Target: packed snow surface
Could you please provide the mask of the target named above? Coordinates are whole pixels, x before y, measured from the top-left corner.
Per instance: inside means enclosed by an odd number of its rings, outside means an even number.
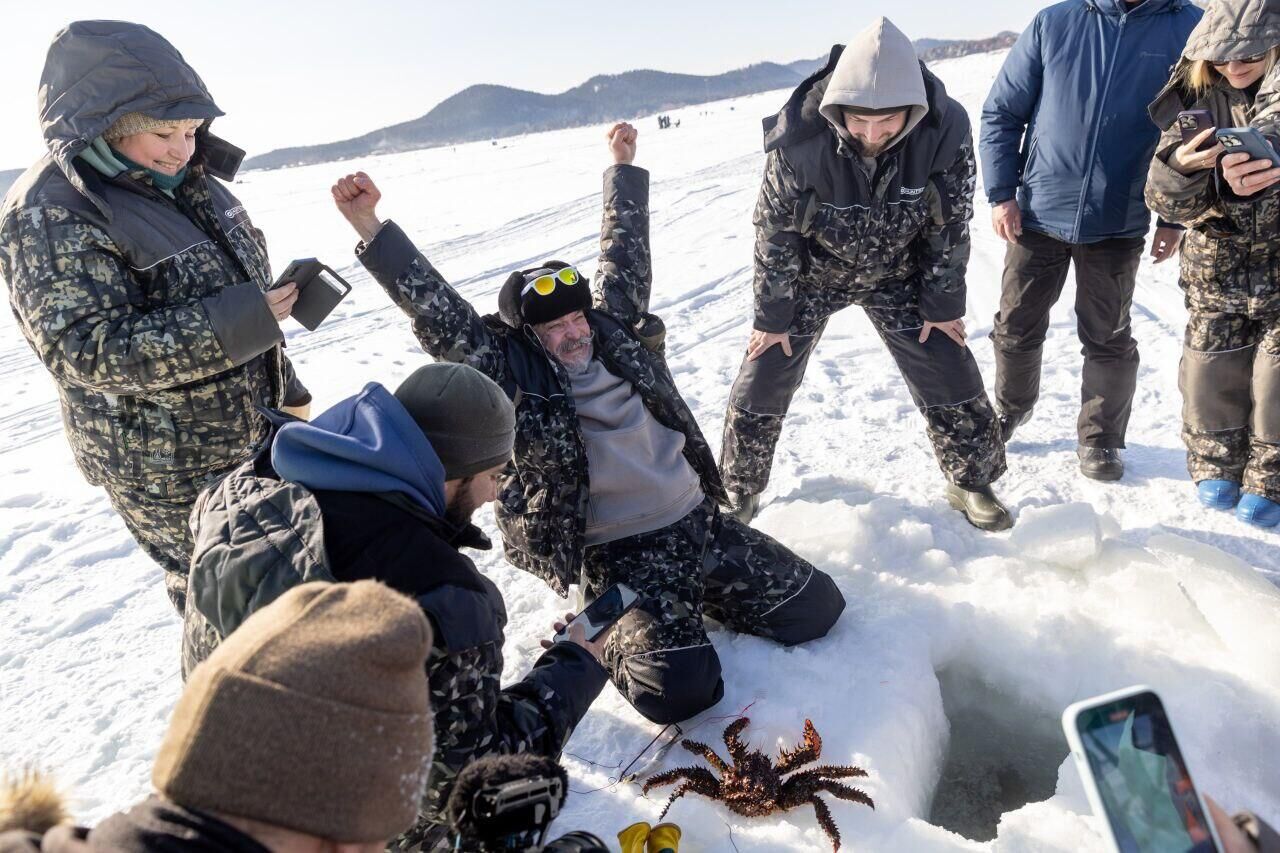
[[[1099,485],[1078,475],[1074,455],[1080,360],[1070,288],[1055,312],[1046,349],[1042,400],[1010,446],[1010,471],[996,486],[1019,520],[1011,534],[981,534],[948,508],[920,416],[870,325],[855,307],[833,319],[792,408],[758,524],[834,576],[849,605],[829,637],[794,650],[716,629],[711,635],[724,663],[726,698],[684,732],[715,745],[731,716],[749,707],[748,741],[767,752],[796,742],[808,717],[824,738],[823,763],[861,765],[877,809],[828,799],[848,849],[876,851],[1096,851],[1102,846],[1057,719],[1073,700],[1141,682],[1161,692],[1198,784],[1226,805],[1280,819],[1280,539],[1199,507],[1184,468],[1176,373],[1185,318],[1174,261],[1155,268],[1144,261],[1133,314],[1143,360],[1123,482]],[[100,491],[85,485],[71,461],[50,379],[6,315],[0,349],[4,392],[0,397],[0,766],[38,762],[70,789],[77,818],[92,823],[148,793],[150,765],[178,691],[179,623],[163,594],[159,569],[138,550]],[[554,256],[593,269],[600,221],[600,173],[608,163],[602,126],[245,176],[234,187],[270,240],[277,270],[294,257],[319,256],[351,279],[356,291],[316,333],[289,324],[289,353],[322,409],[376,379],[391,388],[425,359],[404,318],[352,260],[353,236],[332,207],[327,187],[346,170],[367,169],[384,189],[383,215],[397,219],[450,280],[483,311],[493,311],[505,271]],[[658,132],[654,117],[640,117],[639,164],[652,171],[653,309],[668,322],[670,360],[680,387],[713,442],[718,444],[725,402],[749,332],[754,201],[763,164],[759,119],[781,106],[787,92],[771,93],[677,111],[682,127]],[[618,773],[658,733],[608,687],[566,747],[573,792],[558,831],[584,827],[608,838],[635,819],[657,820],[666,792],[646,798]],[[752,820],[690,794],[671,809],[691,851],[813,850],[828,848],[810,807]],[[527,672],[564,601],[492,551],[477,560],[507,596],[507,679]],[[979,201],[969,276],[969,338],[989,384],[993,376],[990,330],[1004,252]],[[1003,54],[941,62],[934,68],[975,118]],[[702,763],[677,746],[642,769]],[[495,535],[488,509],[480,520]]]

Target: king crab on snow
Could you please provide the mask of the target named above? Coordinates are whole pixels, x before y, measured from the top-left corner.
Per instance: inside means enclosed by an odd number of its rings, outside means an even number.
[[[732,764],[726,764],[715,751],[705,744],[687,739],[681,745],[691,753],[702,757],[722,775],[719,779],[709,770],[696,766],[677,768],[650,776],[642,790],[646,795],[652,788],[683,780],[670,797],[659,818],[663,818],[676,799],[691,791],[722,802],[735,813],[750,817],[763,816],[809,803],[813,806],[819,823],[833,843],[833,851],[840,848],[840,834],[827,805],[817,794],[825,791],[838,798],[874,807],[873,800],[862,791],[834,780],[867,776],[866,770],[852,766],[821,765],[800,772],[784,780],[784,775],[818,759],[821,753],[821,739],[810,720],[805,720],[802,744],[791,750],[781,749],[776,763],[759,750],[749,750],[737,737],[749,723],[749,718],[741,717],[728,725],[723,734]]]

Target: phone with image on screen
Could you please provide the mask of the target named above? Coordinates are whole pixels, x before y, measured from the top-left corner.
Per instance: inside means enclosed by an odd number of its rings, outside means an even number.
[[[1104,833],[1116,853],[1220,853],[1223,849],[1201,795],[1196,789],[1160,698],[1149,687],[1137,686],[1072,704],[1063,712],[1062,723],[1094,813],[1102,818]]]
[[[569,640],[568,630],[573,625],[582,625],[587,641],[595,641],[639,602],[639,594],[624,584],[614,584],[588,605],[561,631],[556,634],[554,639],[557,643]]]

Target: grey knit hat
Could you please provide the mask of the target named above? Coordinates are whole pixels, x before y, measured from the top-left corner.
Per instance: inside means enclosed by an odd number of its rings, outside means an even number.
[[[512,453],[515,436],[515,410],[511,401],[497,384],[473,367],[441,361],[423,366],[408,377],[395,391],[395,396],[426,435],[444,467],[447,481],[475,475],[508,461]]]
[[[165,120],[155,119],[140,112],[129,112],[114,122],[103,132],[102,137],[109,142],[115,141],[135,134],[179,126],[197,129],[204,121],[198,118]]]

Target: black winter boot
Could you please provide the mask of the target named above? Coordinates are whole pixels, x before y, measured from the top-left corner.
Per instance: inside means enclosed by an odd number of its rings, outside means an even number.
[[[730,513],[742,523],[749,525],[758,512],[760,499],[758,495],[729,492]]]
[[[1024,412],[1016,414],[1001,413],[998,417],[998,423],[1003,442],[1006,444],[1010,441],[1017,427],[1029,421],[1033,413],[1033,409],[1029,409]]]
[[[1120,480],[1124,474],[1124,464],[1119,449],[1079,446],[1077,452],[1082,474],[1090,479],[1104,481],[1113,481]]]
[[[998,531],[1011,528],[1014,522],[1010,513],[994,494],[990,486],[966,487],[949,483],[946,492],[947,500],[953,508],[959,510],[970,524],[977,528],[987,531]]]

